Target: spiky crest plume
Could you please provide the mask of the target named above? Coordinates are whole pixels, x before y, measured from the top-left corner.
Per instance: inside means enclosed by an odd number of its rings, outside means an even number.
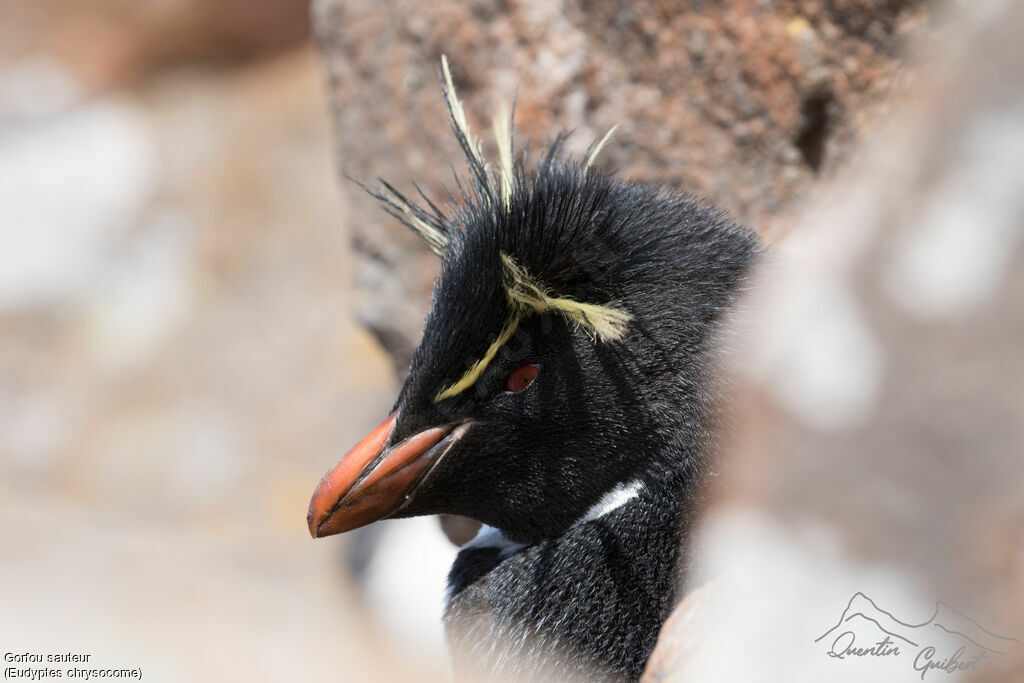
[[[434,401],[440,401],[458,394],[473,385],[517,328],[522,318],[532,313],[556,312],[584,330],[597,342],[618,341],[625,333],[632,315],[614,306],[581,302],[569,297],[555,296],[510,255],[502,252],[501,257],[509,316],[500,333],[481,358],[473,363],[463,376],[437,393]],[[458,98],[446,56],[442,56],[439,77],[451,128],[462,151],[469,171],[470,185],[468,191],[456,175],[456,182],[461,192],[463,204],[473,204],[483,210],[509,212],[518,177],[525,173],[524,162],[515,160],[513,133],[514,102],[512,108],[503,105],[492,121],[499,162],[495,173],[490,173],[479,143],[473,136],[462,103]],[[444,258],[456,224],[415,185],[417,192],[426,205],[424,209],[381,178],[380,189],[363,188],[384,204],[385,210],[420,236],[433,252]],[[615,130],[614,125],[600,140],[590,146],[580,164],[586,173],[594,161]],[[550,147],[543,163],[550,164],[561,147],[565,135],[560,135]]]

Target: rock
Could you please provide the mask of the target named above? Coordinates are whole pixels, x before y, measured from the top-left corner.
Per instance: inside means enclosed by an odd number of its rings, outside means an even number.
[[[517,139],[540,143],[564,128],[576,130],[570,146],[579,152],[613,125],[620,125],[598,164],[623,176],[684,189],[729,209],[742,221],[764,231],[843,160],[863,129],[871,125],[871,104],[894,83],[907,35],[924,31],[920,3],[855,1],[758,3],[748,1],[634,3],[531,0],[511,5],[484,0],[424,4],[406,0],[381,5],[367,0],[315,0],[313,10],[314,25],[330,83],[339,162],[344,173],[370,184],[380,175],[408,190],[414,180],[432,197],[446,197],[442,183],[452,184],[450,167],[462,163],[446,122],[436,77],[440,56],[446,52],[473,128],[489,142],[490,114],[517,92]],[[437,262],[352,183],[344,183],[358,256],[356,280],[367,293],[358,312],[404,372],[419,334]]]
[[[158,2],[135,2],[131,0],[93,0],[88,3],[69,3],[62,0],[34,0],[28,3],[11,0],[0,0],[0,7],[5,19],[0,28],[0,64],[45,60],[67,71],[90,93],[138,82],[154,71],[172,64],[218,61],[227,62],[268,55],[301,44],[309,35],[308,0],[269,0],[253,4],[244,0],[162,0]]]
[[[888,681],[930,680],[947,675],[945,668],[922,670],[928,662],[948,667],[959,647],[960,680],[1003,681],[1024,679],[1024,513],[1022,444],[1024,440],[1024,365],[1019,361],[1024,342],[1024,187],[1024,53],[1017,28],[1024,24],[1024,6],[983,2],[957,6],[956,33],[916,76],[917,86],[855,165],[804,210],[795,232],[776,247],[785,257],[774,287],[750,305],[762,318],[751,332],[757,343],[746,367],[745,429],[717,479],[696,550],[694,585],[713,577],[715,588],[683,601],[663,631],[645,680],[865,680]],[[844,655],[849,644],[870,648],[888,636],[902,652]]]

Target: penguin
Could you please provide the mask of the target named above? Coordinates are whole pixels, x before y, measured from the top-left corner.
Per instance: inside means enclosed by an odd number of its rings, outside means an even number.
[[[530,165],[527,153],[514,147],[510,112],[495,117],[498,163],[488,164],[471,132],[444,57],[439,77],[451,128],[469,168],[443,209],[421,192],[415,201],[385,181],[371,192],[442,259],[422,335],[392,412],[323,477],[310,502],[307,523],[314,538],[342,533],[382,519],[442,514],[461,515],[483,523],[479,534],[459,551],[449,575],[444,623],[454,673],[458,679],[635,680],[640,677],[685,577],[687,535],[715,449],[716,331],[737,300],[764,248],[757,234],[686,194],[619,179],[598,170],[593,163],[612,131],[575,159],[565,151],[566,133],[559,134]]]

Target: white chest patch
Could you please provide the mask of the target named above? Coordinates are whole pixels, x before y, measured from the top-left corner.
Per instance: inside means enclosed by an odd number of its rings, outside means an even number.
[[[499,560],[503,560],[527,546],[523,544],[514,542],[504,536],[500,529],[486,525],[482,525],[476,536],[460,548],[459,552],[474,549],[499,549]],[[452,600],[453,585],[448,583],[445,596],[446,605]]]
[[[517,543],[512,541],[505,537],[500,529],[486,525],[482,525],[476,536],[466,544],[462,546],[461,550],[477,548],[495,548],[499,550],[500,556],[503,559],[523,548],[525,544]]]

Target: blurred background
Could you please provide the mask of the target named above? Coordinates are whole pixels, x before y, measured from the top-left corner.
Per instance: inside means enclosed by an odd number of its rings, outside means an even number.
[[[141,667],[148,680],[408,679],[444,675],[444,652],[438,625],[445,571],[455,551],[433,518],[375,526],[372,532],[312,543],[304,522],[307,500],[321,474],[387,413],[419,333],[437,263],[431,255],[338,172],[369,182],[381,174],[404,189],[414,180],[436,197],[459,159],[445,122],[435,75],[441,53],[447,53],[472,123],[484,131],[492,111],[518,89],[517,131],[538,143],[569,127],[575,151],[619,123],[599,162],[608,171],[689,191],[718,204],[777,242],[809,201],[832,187],[919,80],[915,65],[929,64],[958,27],[927,2],[880,0],[737,0],[445,2],[307,0],[0,0],[0,585],[0,650],[91,653],[96,666]]]
[[[0,650],[86,653],[100,666],[142,667],[147,680],[300,680],[368,664],[367,629],[342,578],[342,543],[312,543],[304,522],[306,503],[320,474],[387,412],[396,387],[388,357],[351,316],[352,261],[337,181],[322,68],[309,41],[309,5],[299,0],[259,2],[189,0],[0,2],[0,538]],[[444,574],[433,589],[439,611]]]

